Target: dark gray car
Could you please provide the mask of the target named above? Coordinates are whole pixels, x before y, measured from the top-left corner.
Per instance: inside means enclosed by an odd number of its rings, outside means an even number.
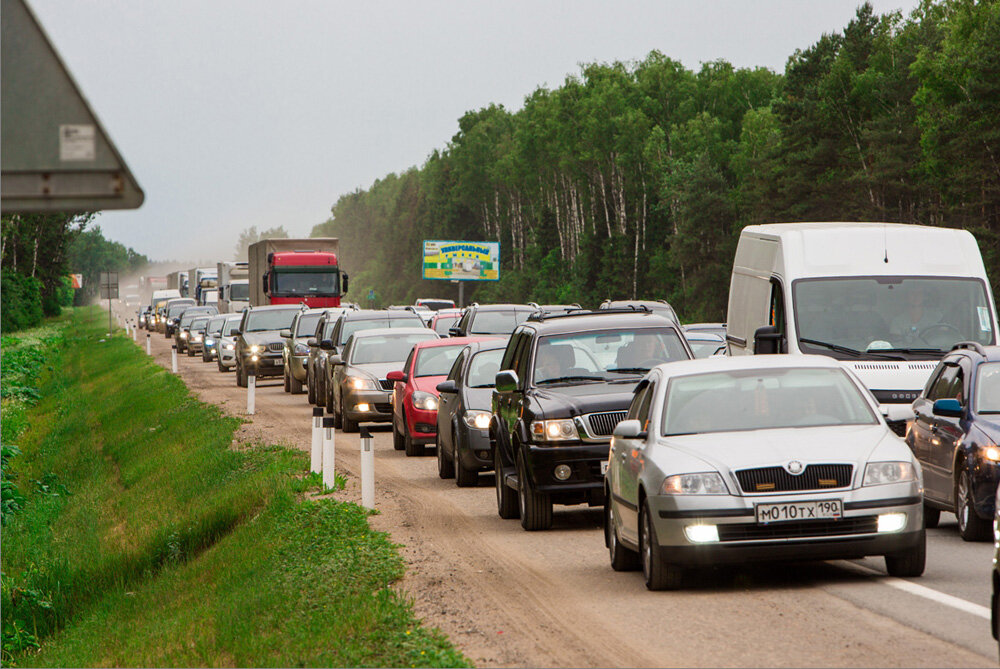
[[[268,376],[281,376],[283,372],[282,352],[285,345],[280,337],[280,331],[289,328],[295,316],[302,308],[298,305],[270,305],[247,308],[243,314],[239,333],[236,337],[236,369],[237,384],[241,387],[246,387],[251,372],[259,377]]]

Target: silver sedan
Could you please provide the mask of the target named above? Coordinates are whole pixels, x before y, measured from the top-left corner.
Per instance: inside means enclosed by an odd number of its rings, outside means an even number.
[[[892,576],[920,576],[925,563],[921,470],[906,444],[888,428],[874,399],[855,376],[836,361],[823,356],[780,355],[681,361],[655,367],[640,383],[626,418],[615,428],[606,477],[605,537],[614,570],[642,567],[648,589],[680,588],[687,568],[759,560],[843,559],[882,554]]]

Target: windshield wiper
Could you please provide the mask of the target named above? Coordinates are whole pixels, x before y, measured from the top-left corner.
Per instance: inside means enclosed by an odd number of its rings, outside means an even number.
[[[556,377],[536,382],[536,385],[559,383],[574,381],[606,381],[603,377],[576,375],[570,375],[568,376]]]
[[[478,384],[480,385],[475,385],[467,386],[470,388],[474,389],[493,388],[495,384]]]
[[[940,356],[944,355],[946,352],[937,348],[889,348],[887,349],[879,349],[879,352],[913,354],[924,354]]]
[[[875,352],[868,351],[864,352],[844,346],[827,342],[800,337],[799,341],[805,343],[823,347],[835,351],[851,355],[856,357],[871,356],[884,359],[897,360],[903,360],[900,356],[886,355]]]
[[[622,367],[618,368],[613,368],[605,370],[609,372],[624,373],[637,373],[644,374],[650,370],[650,368],[640,367]]]

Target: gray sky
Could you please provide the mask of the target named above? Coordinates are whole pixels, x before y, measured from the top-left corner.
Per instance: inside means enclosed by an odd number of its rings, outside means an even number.
[[[293,236],[306,236],[314,224],[327,220],[336,198],[387,174],[421,164],[434,148],[443,148],[457,130],[457,119],[466,111],[496,102],[514,111],[539,84],[554,88],[586,62],[641,59],[654,48],[694,69],[707,60],[724,59],[739,67],[763,66],[781,72],[790,53],[813,44],[822,33],[842,30],[861,0],[708,0],[625,2],[370,1],[148,0],[27,0],[146,193],[145,204],[136,211],[102,213],[98,220],[106,235],[158,260],[230,260],[238,233],[253,224],[262,229],[283,224]],[[875,11],[912,10],[917,0],[874,0]]]

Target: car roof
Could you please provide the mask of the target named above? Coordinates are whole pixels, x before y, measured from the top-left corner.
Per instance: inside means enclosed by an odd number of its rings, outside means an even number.
[[[417,320],[421,319],[413,312],[401,309],[392,311],[386,310],[359,310],[345,311],[341,316],[349,321],[358,320],[370,320],[407,318]]]
[[[454,346],[463,347],[470,344],[482,341],[491,341],[495,340],[506,344],[506,338],[493,337],[487,336],[470,336],[468,337],[455,337],[435,339],[424,342],[420,342],[416,346],[421,348],[434,347],[445,347]],[[397,332],[405,328],[392,328],[391,332]]]
[[[720,343],[725,343],[725,340],[719,335],[711,332],[703,331],[686,331],[682,334],[690,341],[706,341]]]
[[[571,333],[599,330],[610,330],[634,327],[668,327],[677,331],[675,322],[658,313],[643,311],[627,311],[623,312],[604,310],[591,312],[569,313],[565,315],[547,316],[542,320],[529,320],[520,325],[535,328],[540,334]]]
[[[978,358],[988,362],[993,362],[1000,361],[1000,345],[994,345],[986,346],[973,342],[959,342],[954,345],[948,354],[963,354],[971,358]]]
[[[662,364],[653,369],[659,369],[666,377],[684,376],[703,373],[739,370],[760,370],[804,368],[836,369],[845,370],[844,366],[837,360],[825,355],[783,354],[779,355],[764,355],[726,356],[676,361]]]
[[[295,310],[301,309],[301,304],[281,304],[279,305],[264,305],[248,307],[248,311]]]
[[[498,304],[478,304],[470,305],[470,307],[480,311],[529,311],[533,312],[537,310],[536,307],[525,304],[502,303]]]
[[[427,334],[431,335],[436,339],[438,334],[430,329],[423,327],[415,327],[411,328],[376,328],[358,331],[351,335],[355,339],[375,336],[396,335],[419,334]]]

